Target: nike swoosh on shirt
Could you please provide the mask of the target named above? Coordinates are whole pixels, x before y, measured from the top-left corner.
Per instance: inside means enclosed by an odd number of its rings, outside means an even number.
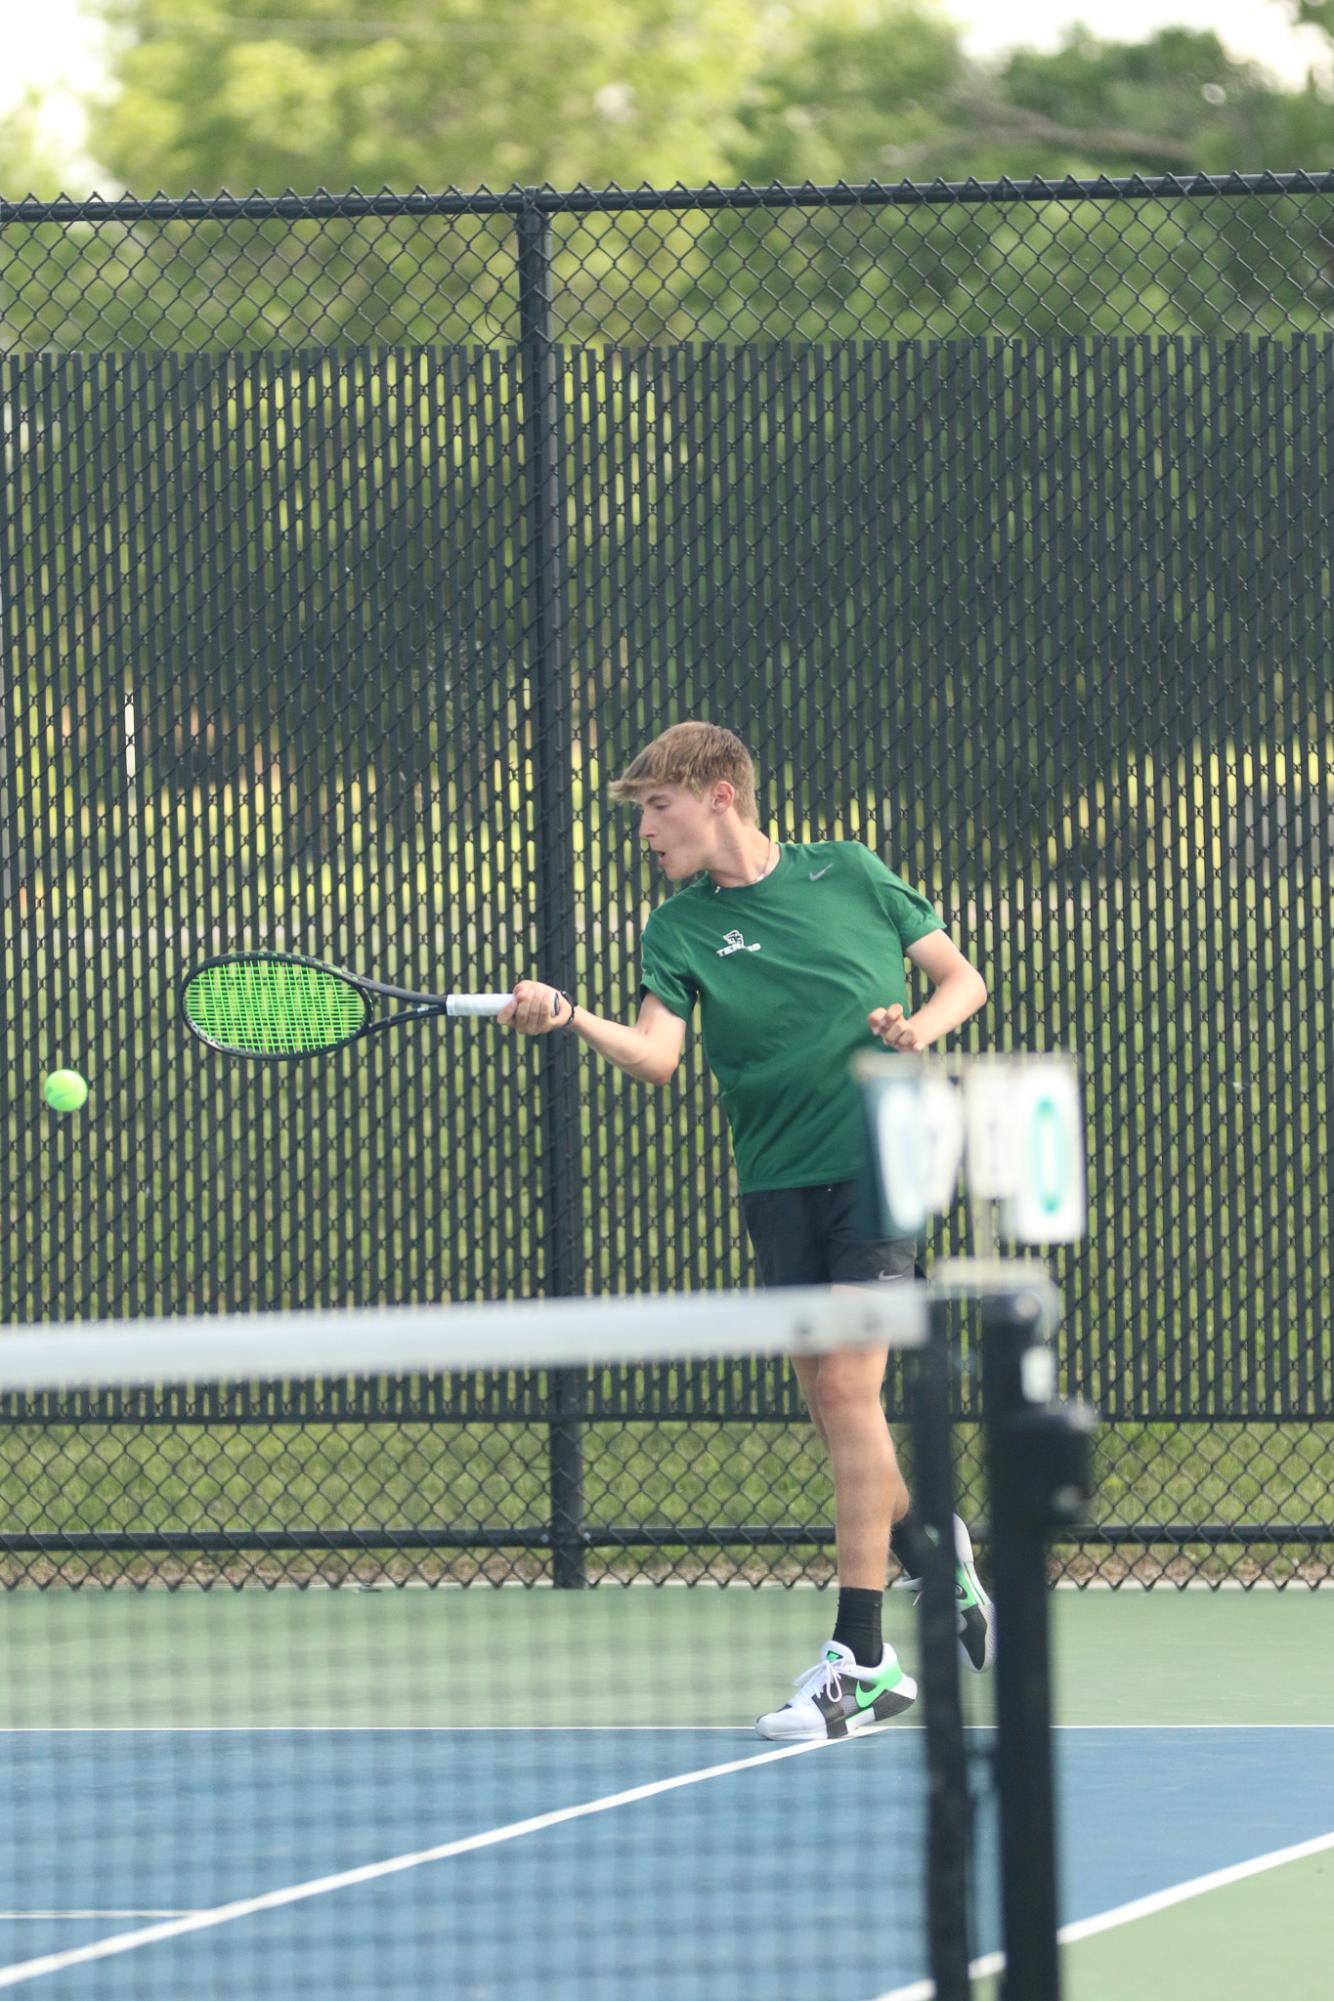
[[[829,872],[832,867],[832,863],[817,871],[811,872],[808,880],[813,881],[818,880]]]

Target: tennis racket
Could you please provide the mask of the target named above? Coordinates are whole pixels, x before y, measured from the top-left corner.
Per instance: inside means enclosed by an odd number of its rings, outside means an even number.
[[[488,1017],[497,1015],[513,999],[511,994],[457,994],[442,996],[412,992],[295,955],[256,951],[218,957],[205,962],[188,974],[180,989],[180,1012],[189,1029],[210,1047],[230,1054],[260,1060],[284,1060],[324,1054],[404,1022],[436,1016]],[[376,1003],[400,1004],[388,1013]],[[553,1015],[561,1004],[553,1000]]]

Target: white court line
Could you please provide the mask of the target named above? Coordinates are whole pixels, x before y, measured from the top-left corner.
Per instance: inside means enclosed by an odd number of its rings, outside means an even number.
[[[754,1734],[751,1720],[725,1724],[494,1724],[465,1725],[437,1723],[391,1725],[347,1723],[309,1724],[170,1724],[0,1725],[0,1736],[105,1735],[299,1735],[462,1734],[507,1735],[597,1733],[603,1734],[724,1732],[736,1736]],[[896,1735],[905,1730],[925,1730],[925,1724],[896,1724]],[[992,1727],[968,1725],[964,1728]]]
[[[473,1852],[712,1779],[829,1747],[831,1742],[855,1742],[855,1737],[838,1740],[814,1739],[653,1782],[569,1808],[557,1810],[474,1835],[183,1916],[131,1932],[115,1934],[89,1944],[0,1968],[0,1989],[12,1987],[57,1972],[336,1891],[365,1884],[430,1863]]]
[[[1321,1836],[1224,1868],[1130,1902],[1093,1917],[1062,1927],[1058,1935],[1062,1943],[1073,1943],[1177,1905],[1198,1896],[1319,1853],[1334,1849],[1334,1830]]]
[[[472,1724],[286,1724],[180,1725],[174,1724],[0,1725],[0,1736],[117,1735],[162,1736],[396,1734],[466,1735],[527,1734],[749,1734],[753,1726],[747,1720],[726,1724]],[[1180,1722],[1152,1723],[1102,1722],[1052,1724],[1055,1732],[1201,1732],[1334,1731],[1334,1723]],[[893,1736],[926,1732],[925,1723],[896,1720]],[[964,1732],[995,1732],[995,1722],[963,1723]]]
[[[1057,1936],[1062,1945],[1072,1944],[1152,1915],[1218,1889],[1334,1848],[1334,1831],[1238,1864],[1231,1865],[1061,1927]],[[930,1979],[911,1983],[876,1997],[876,2001],[933,2001],[935,1986]],[[1004,1953],[987,1954],[969,1966],[971,1980],[996,1974],[1004,1965]]]
[[[726,1734],[733,1738],[754,1735],[753,1721],[739,1721],[727,1724],[565,1724],[531,1725],[518,1724],[478,1725],[437,1724],[403,1725],[344,1724],[184,1725],[54,1725],[0,1726],[0,1739],[11,1737],[71,1735],[98,1737],[121,1735],[144,1736],[303,1735],[465,1735],[602,1734]],[[926,1724],[895,1721],[893,1735],[925,1734]],[[993,1724],[962,1726],[967,1730],[993,1730]]]
[[[936,1989],[933,1979],[929,1978],[913,1982],[876,1997],[874,2001],[935,2001]],[[996,1974],[1004,1968],[1004,1955],[996,1951],[970,1963],[969,1970],[970,1981]]]
[[[0,1726],[0,1737],[74,1735],[98,1737],[121,1734],[144,1736],[207,1735],[370,1735],[393,1734],[433,1735],[632,1734],[727,1734],[734,1737],[755,1735],[751,1720],[723,1724],[564,1724],[530,1725],[523,1724],[473,1725],[441,1724],[400,1725],[346,1724],[180,1725],[54,1725]],[[895,1721],[894,1736],[926,1732],[926,1724]],[[993,1730],[993,1724],[965,1724],[965,1730]],[[1272,1726],[1277,1727],[1323,1727],[1327,1726]]]

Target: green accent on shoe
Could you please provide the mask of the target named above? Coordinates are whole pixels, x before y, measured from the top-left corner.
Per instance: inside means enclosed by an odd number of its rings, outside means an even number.
[[[959,1566],[956,1570],[955,1595],[961,1609],[965,1611],[979,1604],[981,1599],[971,1585],[963,1568]]]
[[[903,1671],[896,1658],[891,1663],[885,1666],[876,1681],[869,1688],[859,1680],[856,1687],[856,1702],[859,1710],[864,1710],[872,1706],[881,1696],[897,1687],[904,1678]]]

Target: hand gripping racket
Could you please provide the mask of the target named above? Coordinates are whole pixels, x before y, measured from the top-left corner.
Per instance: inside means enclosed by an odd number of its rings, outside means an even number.
[[[294,1059],[326,1053],[404,1022],[434,1016],[493,1017],[512,1001],[511,993],[431,995],[400,989],[295,955],[258,951],[213,958],[188,974],[180,989],[180,1013],[191,1030],[210,1047],[238,1056],[264,1060]],[[400,1004],[394,1012],[378,1011],[377,1000]]]

